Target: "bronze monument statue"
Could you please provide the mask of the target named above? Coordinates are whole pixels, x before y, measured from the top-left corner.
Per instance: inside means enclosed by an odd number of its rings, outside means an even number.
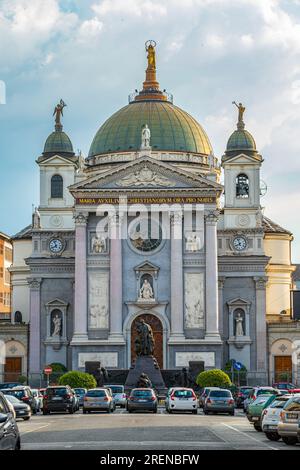
[[[238,108],[238,124],[243,124],[243,116],[246,108],[242,104],[242,103],[237,104],[234,100],[232,103],[233,104]]]
[[[152,384],[150,379],[149,378],[147,374],[143,373],[141,373],[141,374],[136,385],[137,388],[152,388]]]
[[[53,117],[55,114],[55,125],[59,127],[61,126],[61,116],[63,116],[63,108],[66,107],[66,103],[61,99],[59,103],[56,106],[53,113]]]
[[[152,329],[150,325],[143,320],[137,322],[137,336],[135,340],[135,351],[138,356],[153,356],[155,342]]]

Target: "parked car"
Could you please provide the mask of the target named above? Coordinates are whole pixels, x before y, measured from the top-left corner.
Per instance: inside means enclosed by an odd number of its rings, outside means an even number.
[[[270,406],[272,402],[276,399],[277,395],[259,395],[254,401],[249,404],[247,411],[247,417],[250,423],[253,424],[256,431],[262,431],[261,423],[262,421],[262,416],[264,409],[265,409]]]
[[[134,411],[152,411],[153,413],[157,413],[158,404],[158,400],[154,390],[149,388],[137,388],[131,390],[130,394],[127,401],[127,411],[130,413]]]
[[[247,386],[242,386],[238,388],[238,389],[235,396],[236,407],[239,408],[243,408],[243,404],[245,399],[248,398],[250,392],[252,391],[253,387]]]
[[[123,385],[106,385],[111,389],[115,403],[115,405],[124,408],[126,407],[127,395],[125,394],[125,390]]]
[[[74,388],[74,391],[76,395],[78,398],[79,402],[79,406],[83,406],[84,398],[85,394],[87,393],[87,389],[85,388]]]
[[[189,388],[179,387],[175,387],[170,389],[169,388],[165,401],[165,406],[168,413],[172,413],[174,411],[190,411],[194,414],[197,414],[198,407],[196,394],[193,389]]]
[[[79,411],[80,409],[79,398],[76,393],[74,389],[71,389],[74,396],[75,404],[75,411]]]
[[[0,450],[20,450],[21,446],[21,442],[18,427],[16,421],[15,412],[13,407],[4,395],[0,391]]]
[[[263,386],[259,387],[253,387],[248,396],[244,401],[243,406],[244,412],[247,413],[249,404],[255,401],[258,396],[263,395],[279,395],[280,393],[278,390],[272,387],[268,386]]]
[[[5,389],[5,394],[8,395],[12,395],[19,399],[21,401],[29,405],[31,408],[33,414],[36,414],[38,410],[38,403],[34,396],[30,387],[28,386],[20,386],[9,389]]]
[[[281,438],[277,431],[278,423],[280,418],[280,414],[284,406],[291,396],[292,395],[284,395],[282,396],[277,396],[270,406],[266,407],[263,411],[262,416],[262,422],[261,427],[267,438],[272,441],[277,441]]]
[[[277,430],[279,435],[282,439],[287,445],[295,445],[298,441],[298,436],[300,417],[300,395],[293,395],[286,403],[283,409],[280,414],[280,418]]]
[[[36,402],[36,404],[37,412],[41,411],[42,407],[43,400],[43,396],[39,391],[38,389],[31,389],[31,391],[33,395]]]
[[[115,407],[113,398],[111,393],[108,389],[104,388],[95,388],[87,391],[87,392],[84,398],[83,411],[84,414],[89,413],[92,411],[99,411],[104,410],[110,413],[114,411]]]
[[[4,394],[6,399],[10,402],[14,409],[16,416],[16,418],[21,418],[26,421],[29,420],[32,414],[31,407],[27,404],[21,401],[13,395],[6,395]]]
[[[295,385],[289,382],[274,382],[272,386],[277,389],[281,391],[290,391],[290,390],[295,388]]]
[[[113,401],[113,411],[117,410],[116,409],[116,404],[112,390],[109,386],[104,386],[104,388],[106,388],[110,395]]]
[[[222,389],[216,390],[210,390],[208,395],[204,402],[203,411],[205,415],[209,414],[211,412],[216,413],[220,412],[229,414],[234,416],[235,408],[235,402],[233,398],[232,394],[230,390]]]
[[[48,386],[43,398],[43,414],[46,415],[51,413],[49,412],[57,412],[62,411],[67,412],[67,411],[71,414],[76,413],[77,409],[75,394],[69,386]]]
[[[20,383],[16,382],[3,382],[5,383],[0,383],[0,390],[13,388],[21,385]]]
[[[199,397],[199,407],[202,408],[203,408],[204,403],[208,395],[211,390],[218,390],[221,388],[219,387],[205,387],[201,393]]]

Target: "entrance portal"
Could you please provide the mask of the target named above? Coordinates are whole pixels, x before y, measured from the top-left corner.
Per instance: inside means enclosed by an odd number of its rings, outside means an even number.
[[[154,356],[158,363],[160,368],[163,368],[163,327],[161,322],[157,316],[150,314],[141,314],[132,322],[131,329],[131,362],[136,358],[136,354],[134,346],[134,341],[137,335],[137,331],[136,326],[137,322],[143,320],[151,326],[153,332],[155,343],[154,352]]]

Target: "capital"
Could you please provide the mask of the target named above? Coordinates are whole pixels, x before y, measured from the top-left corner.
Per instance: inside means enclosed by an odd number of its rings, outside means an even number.
[[[88,221],[88,215],[81,212],[74,215],[74,217],[76,226],[86,226],[86,225]]]
[[[206,224],[210,224],[213,225],[217,223],[219,218],[220,212],[217,210],[215,210],[210,212],[205,216]]]
[[[267,281],[267,277],[261,276],[257,277],[252,278],[255,280],[256,290],[265,290],[266,288]]]
[[[33,290],[39,290],[42,282],[42,278],[28,278],[27,281],[30,286],[30,289]]]

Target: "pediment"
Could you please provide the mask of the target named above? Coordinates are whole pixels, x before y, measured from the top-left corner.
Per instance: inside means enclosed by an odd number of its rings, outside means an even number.
[[[134,270],[137,272],[145,271],[146,272],[158,272],[160,268],[149,261],[145,261],[135,267]]]
[[[74,161],[70,161],[70,160],[59,155],[54,155],[45,159],[44,158],[38,162],[40,166],[48,166],[46,167],[53,166],[63,166],[68,165],[66,166],[74,165]]]
[[[261,155],[257,154],[252,156],[243,153],[230,157],[228,157],[224,158],[223,162],[224,166],[226,164],[234,165],[232,164],[238,164],[238,165],[242,164],[246,165],[249,164],[253,165],[253,163],[259,163],[263,160],[262,159]]]
[[[236,298],[232,300],[227,302],[228,306],[237,306],[235,307],[242,306],[247,306],[251,303],[250,302],[241,298]]]
[[[45,305],[49,307],[57,306],[57,307],[61,306],[59,307],[65,307],[69,304],[65,302],[64,301],[57,298],[53,300],[46,303]]]
[[[81,191],[102,190],[116,190],[120,191],[124,190],[159,189],[178,189],[201,188],[201,189],[215,192],[217,191],[221,192],[223,188],[221,185],[206,178],[178,168],[173,165],[155,160],[148,156],[144,156],[134,161],[120,165],[112,171],[102,172],[88,178],[74,185],[69,188],[71,192]]]

